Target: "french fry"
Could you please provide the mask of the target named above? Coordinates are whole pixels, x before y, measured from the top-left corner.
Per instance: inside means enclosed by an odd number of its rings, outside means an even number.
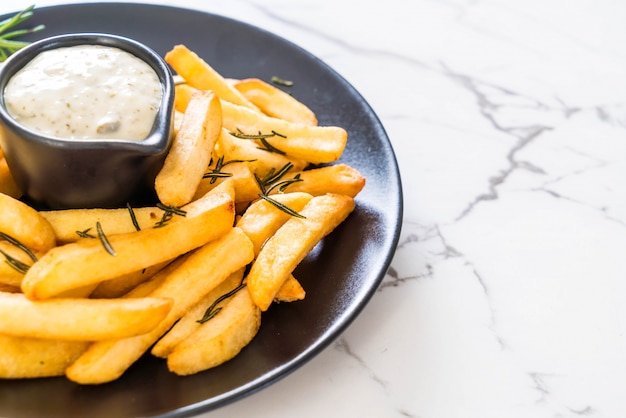
[[[0,293],[0,334],[34,338],[57,339],[73,341],[90,341],[115,338],[121,338],[144,334],[159,324],[169,311],[172,305],[172,300],[167,298],[101,299],[57,299],[42,301],[30,301],[22,294]]]
[[[17,240],[27,248],[33,251],[44,252],[48,251],[56,245],[56,239],[54,231],[52,227],[47,220],[42,217],[36,210],[19,200],[5,194],[0,193],[0,221],[0,232],[4,233]]]
[[[86,239],[52,249],[29,269],[22,282],[22,291],[32,300],[49,298],[69,290],[100,282],[139,270],[174,258],[221,236],[232,228],[234,220],[234,204],[229,194],[208,194],[205,200],[211,208],[194,216],[190,214],[186,217],[158,228],[153,228],[124,234],[112,235],[106,240],[110,245],[105,246],[102,239]],[[112,249],[114,255],[108,251]]]
[[[220,100],[211,91],[195,92],[184,115],[180,130],[176,136],[161,169],[155,178],[155,190],[161,202],[167,205],[179,207],[191,201],[209,163],[214,145],[220,134],[222,121]]]
[[[42,339],[19,337],[0,334],[0,379],[21,379],[60,376],[64,375],[66,369],[88,346],[87,342]]]
[[[290,275],[280,288],[274,298],[274,302],[278,303],[283,302],[293,302],[298,301],[304,299],[306,294],[305,290],[298,280],[292,275]]]
[[[270,117],[242,106],[222,101],[223,127],[231,132],[240,132],[245,135],[255,135],[259,133],[266,135],[275,134],[265,138],[265,141],[278,150],[293,158],[304,160],[314,164],[320,164],[333,162],[339,159],[343,152],[347,141],[347,133],[344,128],[332,126],[312,126],[290,122],[276,118]]]
[[[92,298],[116,298],[121,297],[140,284],[148,280],[158,272],[162,270],[165,266],[169,264],[171,260],[167,260],[167,261],[151,266],[142,269],[116,278],[107,280],[99,283],[89,295]]]
[[[179,375],[187,375],[192,374],[215,367],[235,357],[254,337],[259,329],[261,321],[261,313],[259,309],[252,301],[249,293],[243,289],[234,295],[215,317],[201,325],[196,331],[174,348],[167,358],[168,369]]]
[[[238,270],[249,263],[253,257],[252,245],[246,235],[238,228],[231,228],[230,232],[198,249],[185,258],[175,269],[165,269],[163,274],[167,274],[162,284],[149,294],[152,297],[171,297],[174,303],[166,318],[154,329],[149,333],[135,337],[95,342],[66,370],[66,375],[70,380],[84,384],[98,384],[115,380],[169,329],[189,309],[233,272]],[[160,273],[155,276],[154,280],[159,280]]]
[[[247,287],[255,304],[264,312],[268,309],[276,294],[286,280],[300,262],[322,238],[336,228],[354,209],[354,201],[350,196],[330,194],[312,198],[300,213],[304,218],[291,218],[268,240],[261,250],[253,264],[247,277]]]
[[[256,110],[256,106],[251,103],[237,90],[228,83],[221,74],[214,69],[194,52],[190,50],[184,45],[177,45],[165,55],[165,60],[174,70],[179,75],[191,86],[200,90],[213,90],[217,96],[224,100]]]
[[[3,156],[0,160],[0,192],[16,199],[19,199],[23,194],[19,187],[17,186],[8,166],[6,159]]]
[[[238,220],[236,224],[239,227],[245,232],[253,243],[255,256],[259,254],[263,245],[291,216],[265,200],[258,200],[251,205]],[[287,206],[297,212],[301,210],[313,198],[309,194],[297,192],[273,195],[272,198],[282,204]]]
[[[343,164],[337,164],[293,173],[293,176],[299,176],[301,181],[292,183],[285,188],[283,192],[305,192],[315,196],[323,195],[328,193],[341,194],[347,195],[354,198],[365,186],[366,180],[357,170],[350,166]]]
[[[223,301],[213,306],[220,299],[238,287],[241,283],[243,279],[244,269],[240,269],[232,274],[206,295],[183,315],[176,323],[152,348],[151,352],[154,356],[165,358],[174,348],[177,345],[200,327],[200,322],[208,308],[213,307],[213,313],[217,310],[221,311],[222,307],[227,302]]]
[[[175,85],[175,100],[174,104],[176,111],[183,113],[185,112],[190,101],[194,93],[195,93],[199,90],[185,83]]]
[[[164,211],[157,207],[141,207],[132,209],[132,216],[129,208],[107,209],[71,209],[40,211],[39,213],[51,224],[59,244],[63,244],[78,241],[81,237],[80,233],[86,233],[97,237],[96,224],[100,223],[103,229],[110,235],[132,232],[138,230],[133,221],[133,215],[140,230],[151,228],[163,218]]]
[[[291,95],[268,83],[257,78],[249,78],[241,80],[234,80],[231,84],[251,102],[256,106],[264,113],[269,116],[292,122],[313,126],[317,125],[317,119],[315,113],[303,103],[299,101]]]

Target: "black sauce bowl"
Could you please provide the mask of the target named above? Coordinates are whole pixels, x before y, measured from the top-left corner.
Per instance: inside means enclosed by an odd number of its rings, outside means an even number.
[[[94,33],[81,33],[56,36],[35,42],[13,54],[0,69],[0,144],[14,179],[26,198],[39,207],[53,209],[71,208],[120,207],[128,202],[135,203],[153,195],[154,179],[162,165],[173,138],[174,94],[174,83],[169,68],[162,58],[147,46],[133,40],[115,35]],[[132,54],[144,61],[156,72],[162,87],[162,98],[160,107],[149,135],[144,140],[96,139],[67,139],[54,137],[30,130],[14,120],[8,112],[4,98],[4,90],[10,78],[42,51],[78,45],[99,45],[119,48]]]

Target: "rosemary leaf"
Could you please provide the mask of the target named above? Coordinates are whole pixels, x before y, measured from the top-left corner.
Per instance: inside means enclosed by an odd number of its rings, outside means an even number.
[[[40,31],[44,29],[45,25],[38,25],[29,29],[21,29],[5,32],[25,21],[33,16],[34,5],[31,5],[13,16],[0,22],[0,62],[5,61],[9,55],[29,44],[31,42],[13,40],[12,38]]]
[[[75,232],[79,237],[84,238],[96,238],[95,236],[89,233],[89,232],[92,228],[91,227],[81,231],[75,231]]]
[[[286,80],[285,80],[277,76],[272,76],[271,78],[271,82],[277,85],[288,87],[292,87],[294,83],[292,82],[294,81]]]
[[[3,232],[0,232],[0,240],[4,240],[8,242],[22,251],[34,262],[38,261],[37,260],[37,257],[23,244],[18,240],[7,234]]]
[[[222,308],[216,306],[224,300],[233,296],[240,290],[246,286],[246,282],[243,282],[235,288],[228,292],[222,295],[213,302],[205,312],[202,318],[196,322],[201,324],[207,322],[220,312]]]
[[[175,215],[186,217],[186,211],[172,206],[168,206],[161,203],[157,203],[157,207],[164,211],[161,219],[154,224],[153,228],[159,228],[165,226],[170,219]]]
[[[139,225],[134,211],[131,205],[127,201],[127,208],[129,212],[130,217],[133,225],[135,227],[136,231],[140,231],[141,229]]]
[[[280,202],[268,196],[263,194],[259,194],[259,198],[260,197],[277,208],[293,217],[304,219],[306,219],[307,218],[296,211],[292,209]]]
[[[115,251],[108,240],[105,234],[99,221],[97,222],[96,223],[96,227],[98,234],[98,236],[103,246],[108,253],[113,256],[117,256]]]
[[[30,266],[14,258],[4,251],[0,249],[0,252],[4,257],[7,264],[17,271],[22,274],[26,274],[26,273],[30,267]]]

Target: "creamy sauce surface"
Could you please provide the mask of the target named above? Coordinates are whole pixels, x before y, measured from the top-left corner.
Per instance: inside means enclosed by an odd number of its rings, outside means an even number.
[[[5,87],[4,96],[8,112],[15,120],[29,129],[60,138],[85,139],[115,139],[144,140],[150,132],[161,102],[162,88],[156,73],[148,64],[131,54],[118,48],[96,45],[80,45],[54,49],[42,52],[12,77]]]

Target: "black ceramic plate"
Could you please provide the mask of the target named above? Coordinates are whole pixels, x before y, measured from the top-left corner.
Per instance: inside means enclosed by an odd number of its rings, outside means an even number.
[[[252,343],[233,360],[212,370],[187,377],[178,377],[168,372],[164,362],[147,355],[129,369],[118,381],[98,386],[79,386],[62,378],[16,381],[0,381],[0,417],[71,417],[190,416],[225,404],[266,386],[285,376],[329,345],[354,319],[372,296],[384,276],[393,255],[400,231],[402,208],[401,184],[396,161],[391,145],[377,116],[354,88],[320,60],[293,44],[268,32],[231,19],[191,10],[151,5],[97,3],[39,8],[28,24],[42,23],[47,26],[44,32],[36,34],[38,38],[70,32],[106,32],[130,37],[150,46],[162,55],[177,43],[184,43],[226,76],[236,78],[257,77],[268,80],[275,75],[296,82],[290,91],[317,113],[320,125],[338,125],[348,130],[349,142],[341,161],[355,167],[367,177],[367,185],[358,197],[356,209],[344,223],[314,249],[298,268],[296,274],[307,291],[306,300],[299,302],[272,306],[263,316],[261,330]]]

